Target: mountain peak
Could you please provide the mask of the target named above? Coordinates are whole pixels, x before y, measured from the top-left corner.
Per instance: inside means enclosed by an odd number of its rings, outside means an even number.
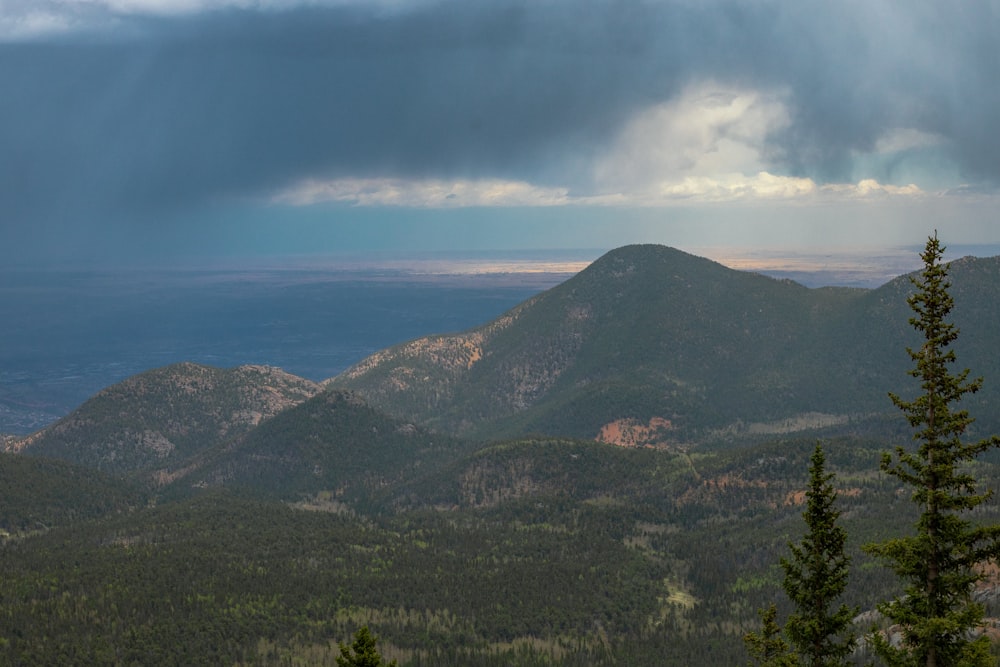
[[[538,433],[594,438],[619,424],[671,424],[657,439],[679,444],[743,432],[780,433],[843,423],[890,410],[885,393],[906,380],[905,351],[908,340],[906,293],[895,281],[875,291],[843,288],[809,289],[797,283],[732,269],[712,261],[661,245],[629,245],[608,252],[571,279],[536,296],[482,327],[457,334],[427,337],[381,351],[327,383],[357,391],[373,405],[403,419],[453,433],[492,438]],[[1000,326],[982,304],[995,304],[1000,275],[997,262],[960,260],[953,271],[956,302],[976,319],[975,329],[990,331]],[[970,359],[979,373],[998,365],[992,357]]]

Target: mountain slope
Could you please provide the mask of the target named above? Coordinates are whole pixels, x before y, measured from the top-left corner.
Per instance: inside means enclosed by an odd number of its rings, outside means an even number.
[[[66,462],[0,453],[0,535],[45,530],[104,515],[123,513],[144,503],[141,494],[126,482]]]
[[[190,363],[182,363],[149,371],[129,378],[98,393],[65,418],[30,436],[12,442],[7,448],[27,454],[57,458],[116,474],[124,474],[157,468],[188,457],[212,445],[246,432],[266,419],[316,394],[320,390],[318,385],[275,368],[262,366],[243,366],[231,369],[221,369]]]
[[[742,634],[758,624],[757,610],[782,597],[778,560],[801,534],[811,437],[724,451],[673,452],[646,448],[626,449],[590,442],[549,439],[500,442],[462,457],[424,477],[368,490],[395,511],[365,513],[362,502],[350,505],[355,512],[303,512],[294,506],[216,490],[176,503],[164,499],[123,515],[63,525],[19,540],[14,548],[0,548],[0,618],[11,639],[0,647],[0,663],[60,664],[68,654],[87,664],[120,661],[183,664],[331,664],[337,643],[365,623],[371,625],[403,665],[713,665],[745,662]],[[877,473],[883,442],[836,437],[826,442],[830,472],[834,472],[853,566],[845,602],[866,609],[896,593],[894,578],[861,551],[861,544],[905,533],[917,510],[892,478]],[[320,410],[318,400],[303,416],[339,411],[358,416],[341,393],[330,397],[332,410]],[[985,461],[976,470],[984,486],[995,487],[1000,477],[999,465]],[[983,589],[991,617],[997,615],[996,590]]]
[[[356,390],[375,406],[403,418],[446,431],[487,438],[514,436],[533,432],[610,439],[639,432],[638,443],[699,441],[722,433],[777,432],[848,423],[874,413],[892,412],[885,391],[901,389],[909,363],[904,347],[913,343],[905,300],[910,285],[904,277],[875,290],[839,288],[808,289],[798,284],[729,269],[717,263],[662,246],[628,246],[608,253],[574,278],[528,301],[483,327],[459,334],[422,338],[375,354],[329,382],[331,386]],[[981,340],[994,334],[997,315],[982,304],[995,303],[1000,287],[1000,262],[967,258],[952,265],[959,323],[978,344],[959,348],[960,363],[988,376],[1000,367]]]
[[[356,501],[360,497],[370,496],[381,488],[431,472],[469,450],[472,445],[392,419],[368,406],[355,395],[330,389],[288,409],[241,436],[177,464],[176,469],[158,471],[159,481],[172,483],[176,493],[185,494],[185,489],[222,487],[248,491],[261,495],[293,500],[319,498],[326,502]]]

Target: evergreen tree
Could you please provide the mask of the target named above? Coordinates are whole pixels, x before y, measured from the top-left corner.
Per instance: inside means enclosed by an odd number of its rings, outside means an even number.
[[[924,342],[917,350],[907,349],[916,367],[908,372],[920,381],[921,393],[910,402],[890,393],[893,403],[903,411],[915,432],[916,452],[897,446],[894,456],[884,453],[880,468],[913,488],[912,499],[922,509],[914,535],[870,545],[866,549],[886,562],[905,584],[904,595],[878,606],[880,611],[893,623],[902,627],[902,642],[896,647],[885,636],[875,632],[869,637],[878,655],[889,665],[931,667],[993,665],[987,637],[974,635],[985,610],[970,598],[975,584],[981,577],[976,565],[1000,555],[1000,525],[979,526],[961,516],[989,499],[989,491],[980,491],[968,465],[980,454],[1000,444],[996,436],[967,445],[961,438],[972,421],[966,410],[955,409],[954,404],[979,389],[982,379],[968,380],[969,369],[951,374],[948,367],[956,361],[955,352],[947,348],[957,339],[958,329],[946,320],[953,307],[947,265],[942,264],[943,249],[935,236],[929,238],[922,256],[924,267],[919,277],[912,280],[917,290],[907,301],[915,314],[909,321],[923,336]]]
[[[388,663],[384,662],[377,650],[376,645],[378,638],[371,633],[368,627],[364,626],[355,633],[355,640],[350,647],[341,642],[338,643],[341,654],[336,660],[338,667],[397,667],[397,662],[394,660]]]
[[[762,626],[760,633],[748,632],[743,638],[752,660],[750,664],[762,667],[797,667],[799,663],[787,642],[781,637],[781,629],[777,622],[777,607],[773,602],[768,608],[759,610]]]
[[[831,483],[834,474],[825,472],[825,454],[818,443],[811,458],[809,486],[806,493],[807,507],[803,514],[808,530],[800,544],[789,544],[791,556],[780,560],[785,575],[783,585],[785,592],[796,608],[785,623],[785,632],[797,652],[801,664],[811,667],[830,667],[844,665],[856,644],[851,621],[858,611],[843,604],[833,608],[847,586],[850,559],[844,552],[847,532],[836,523],[841,513],[834,508],[837,493]]]

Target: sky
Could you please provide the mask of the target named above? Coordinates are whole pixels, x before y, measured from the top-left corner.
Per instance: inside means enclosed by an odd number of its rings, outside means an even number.
[[[695,0],[0,0],[0,260],[8,265],[172,261],[184,259],[378,251],[468,251],[613,247],[651,241],[679,247],[831,248],[917,246],[936,230],[946,245],[997,244],[1000,195],[1000,2]]]

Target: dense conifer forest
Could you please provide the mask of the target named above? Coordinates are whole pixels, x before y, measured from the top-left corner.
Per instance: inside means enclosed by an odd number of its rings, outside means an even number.
[[[523,440],[488,447],[422,481],[375,493],[363,513],[324,493],[293,503],[274,501],[248,487],[195,493],[187,499],[159,502],[111,486],[103,492],[107,503],[89,516],[51,514],[43,530],[32,517],[48,508],[22,506],[0,550],[0,614],[5,662],[31,664],[292,664],[293,659],[333,664],[336,644],[367,623],[382,639],[384,654],[406,665],[550,664],[575,665],[737,664],[746,658],[740,637],[757,622],[756,609],[782,597],[779,562],[788,541],[803,534],[800,500],[813,441],[785,441],[746,449],[696,454],[624,449],[588,442]],[[855,439],[828,441],[829,467],[836,472],[854,566],[845,599],[865,610],[897,590],[892,578],[860,551],[861,544],[901,533],[914,513],[895,482],[878,472],[879,444]],[[984,461],[976,469],[989,484],[1000,484],[1000,466]],[[988,597],[990,614],[1000,612]],[[47,479],[50,470],[31,473]]]

